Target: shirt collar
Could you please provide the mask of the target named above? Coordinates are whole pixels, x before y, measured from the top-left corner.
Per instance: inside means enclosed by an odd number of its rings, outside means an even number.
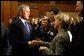
[[[26,20],[25,20],[19,16],[20,20],[25,24]]]

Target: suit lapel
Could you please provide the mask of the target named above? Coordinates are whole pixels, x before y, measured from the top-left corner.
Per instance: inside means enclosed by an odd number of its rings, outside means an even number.
[[[22,21],[18,18],[18,27],[20,28],[23,33],[24,34],[28,34],[27,30],[25,26]]]

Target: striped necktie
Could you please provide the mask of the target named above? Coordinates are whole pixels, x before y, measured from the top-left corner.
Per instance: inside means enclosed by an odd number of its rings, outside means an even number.
[[[26,30],[27,28],[28,33],[30,33],[30,31],[29,26],[27,22],[25,22]]]

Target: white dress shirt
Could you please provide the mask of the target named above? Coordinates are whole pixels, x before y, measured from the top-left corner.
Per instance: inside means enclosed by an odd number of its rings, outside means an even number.
[[[25,25],[26,20],[22,19],[24,18],[19,17],[20,19],[23,23]]]
[[[72,42],[72,35],[70,31],[67,31],[69,35],[70,39],[70,42]]]
[[[28,21],[24,19],[19,16],[20,19],[27,28],[28,32],[30,33],[29,25],[27,23],[27,25],[24,23]]]

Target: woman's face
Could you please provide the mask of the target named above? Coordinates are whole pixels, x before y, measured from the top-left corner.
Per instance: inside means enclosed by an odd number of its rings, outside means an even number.
[[[54,19],[56,20],[52,23],[54,23],[54,28],[57,29],[58,29],[61,24],[60,20],[58,19]]]
[[[32,21],[33,24],[37,25],[39,21],[38,20],[37,18],[33,18]]]
[[[48,21],[46,20],[42,20],[42,24],[43,26],[47,26],[48,25]]]

